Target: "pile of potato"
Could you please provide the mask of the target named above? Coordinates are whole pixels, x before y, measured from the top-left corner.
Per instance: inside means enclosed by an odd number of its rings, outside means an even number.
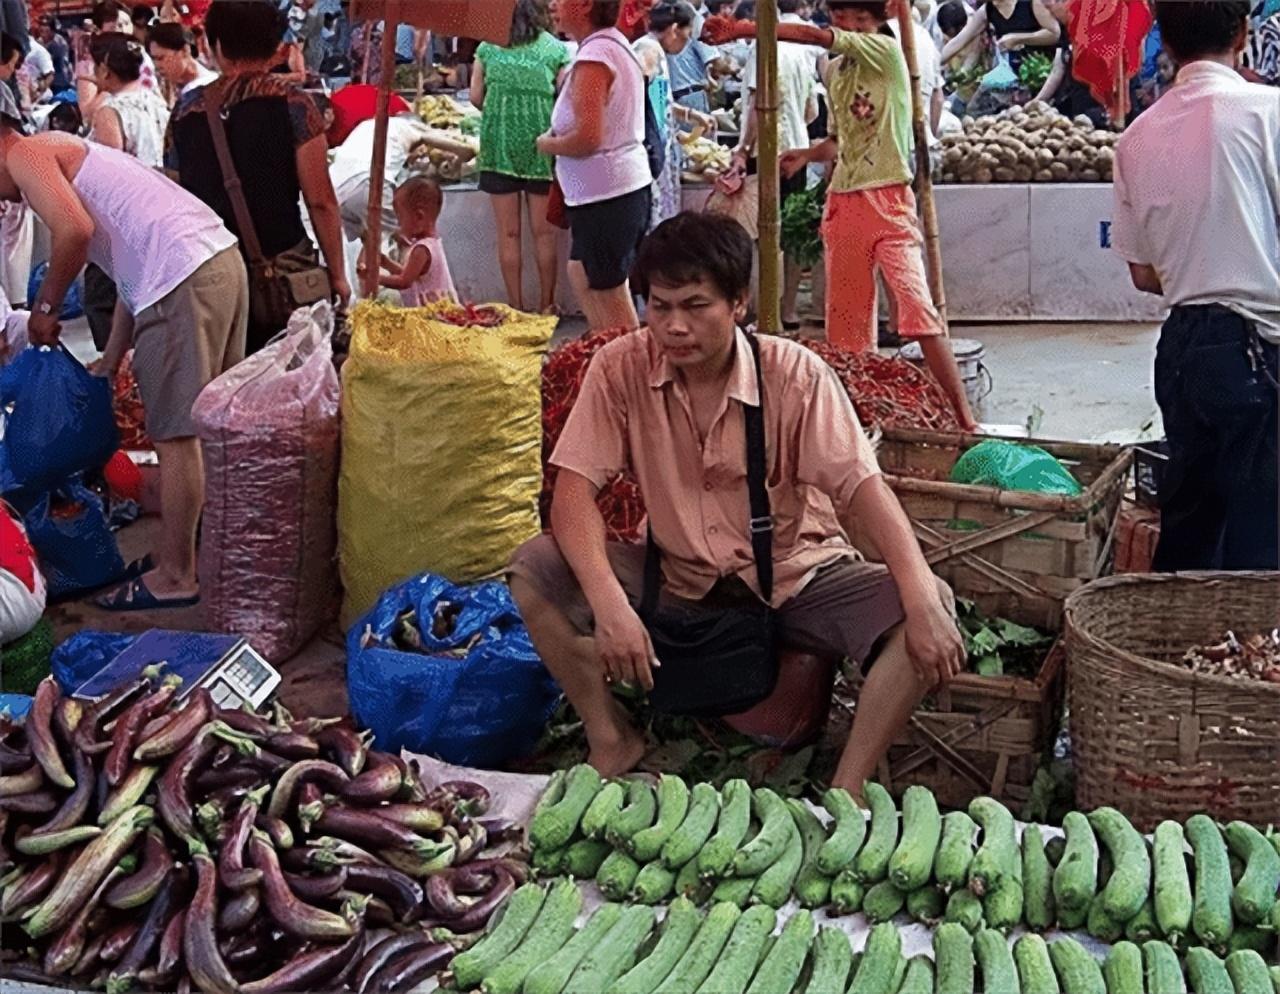
[[[999,115],[963,119],[963,133],[944,135],[941,140],[944,148],[940,182],[977,184],[1018,183],[1110,182],[1113,177],[1114,146],[1120,137],[1118,133],[1096,129],[1087,117],[1067,118],[1042,101],[1034,101],[1023,107],[1012,107]]]

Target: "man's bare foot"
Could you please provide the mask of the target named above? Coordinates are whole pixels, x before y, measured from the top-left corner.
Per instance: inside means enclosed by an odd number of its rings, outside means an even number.
[[[599,741],[588,736],[590,746],[588,761],[604,778],[621,776],[635,769],[647,753],[647,743],[643,734],[639,730],[628,724],[619,738],[606,741]]]

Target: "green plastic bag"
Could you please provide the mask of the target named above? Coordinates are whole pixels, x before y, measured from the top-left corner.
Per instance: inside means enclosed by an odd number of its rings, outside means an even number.
[[[972,447],[958,460],[951,472],[951,481],[963,484],[995,487],[1000,489],[1072,496],[1077,496],[1083,492],[1081,485],[1050,453],[1039,447],[998,440],[988,440]]]

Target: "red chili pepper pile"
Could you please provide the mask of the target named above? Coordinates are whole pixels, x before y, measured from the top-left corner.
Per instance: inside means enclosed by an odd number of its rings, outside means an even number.
[[[132,369],[133,353],[131,349],[124,355],[113,382],[113,409],[122,449],[129,451],[151,450],[153,446],[145,427],[145,410],[138,385]]]
[[[450,307],[442,307],[433,313],[432,319],[460,327],[497,328],[505,323],[506,317],[491,305],[475,304],[467,302]]]

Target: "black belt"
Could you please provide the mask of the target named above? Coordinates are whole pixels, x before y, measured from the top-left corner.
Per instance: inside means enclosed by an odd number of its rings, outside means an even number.
[[[705,86],[700,84],[673,91],[671,95],[672,100],[678,100],[697,92],[704,91]]]

